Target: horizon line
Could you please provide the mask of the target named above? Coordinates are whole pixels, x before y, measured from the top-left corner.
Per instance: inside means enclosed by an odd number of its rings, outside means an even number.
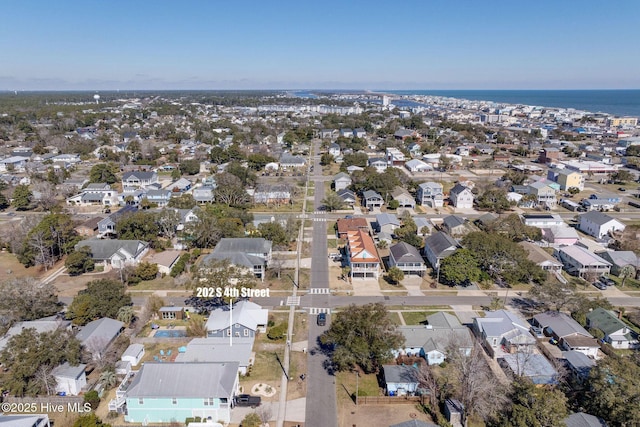
[[[485,89],[462,89],[458,88],[446,89],[420,89],[416,88],[408,89],[374,89],[352,88],[347,89],[333,88],[298,88],[294,89],[280,88],[275,89],[255,88],[238,88],[208,89],[182,88],[166,89],[156,88],[152,89],[144,88],[134,89],[136,88],[120,89],[114,89],[0,89],[0,93],[23,92],[129,92],[133,91],[148,92],[156,91],[169,92],[185,91],[216,92],[250,92],[254,91],[269,92],[315,91],[318,92],[347,92],[352,91],[384,94],[385,91],[400,91],[404,92],[417,91],[524,91],[627,91],[640,90],[640,88],[567,88],[561,89],[557,88],[551,89],[547,88],[527,89],[497,89],[493,88]]]

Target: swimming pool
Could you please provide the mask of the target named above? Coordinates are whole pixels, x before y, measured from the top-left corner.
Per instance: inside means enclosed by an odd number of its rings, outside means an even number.
[[[185,337],[187,336],[186,332],[187,331],[182,329],[170,330],[162,329],[164,330],[157,330],[154,335],[154,337],[161,338],[176,338]]]

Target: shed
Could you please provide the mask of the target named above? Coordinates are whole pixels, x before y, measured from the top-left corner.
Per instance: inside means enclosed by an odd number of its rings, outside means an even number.
[[[144,356],[145,352],[144,346],[138,343],[134,343],[129,346],[121,356],[121,361],[129,362],[133,366],[137,366],[138,364]]]

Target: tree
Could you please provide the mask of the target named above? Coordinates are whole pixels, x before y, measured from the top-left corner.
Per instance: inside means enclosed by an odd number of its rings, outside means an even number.
[[[116,175],[117,168],[114,164],[106,163],[98,163],[91,168],[89,175],[89,183],[102,183],[113,184],[119,181]]]
[[[564,421],[568,413],[567,406],[567,398],[560,390],[550,386],[536,387],[529,379],[520,377],[514,381],[512,391],[510,395],[512,402],[512,406],[502,413],[498,425],[506,427],[563,427],[566,425]]]
[[[500,213],[511,208],[511,204],[507,198],[506,193],[503,189],[498,188],[494,187],[491,187],[485,191],[476,199],[476,203],[479,209],[486,210],[494,211]]]
[[[216,175],[216,181],[215,198],[217,202],[225,204],[229,206],[240,206],[246,204],[248,201],[248,195],[244,189],[244,186],[242,180],[234,174],[224,172]]]
[[[517,242],[527,240],[531,240],[538,241],[542,239],[542,233],[540,228],[532,226],[528,226],[523,223],[518,214],[513,213],[506,216],[503,216],[490,223],[487,227],[486,231],[506,235],[511,240]]]
[[[155,279],[157,277],[159,269],[157,264],[153,263],[145,262],[140,262],[136,268],[134,273],[137,278],[142,281],[147,281]]]
[[[258,225],[258,230],[261,236],[267,240],[271,241],[275,246],[280,246],[285,245],[289,243],[289,239],[285,229],[279,222],[273,221],[274,222],[262,223]]]
[[[441,261],[439,274],[441,282],[452,286],[467,285],[480,280],[482,276],[482,272],[480,268],[478,259],[474,253],[467,248],[457,249],[455,253]]]
[[[207,329],[205,320],[201,317],[192,317],[188,322],[186,328],[186,332],[188,337],[198,337],[202,338],[207,336]]]
[[[193,209],[197,204],[192,194],[182,194],[178,197],[171,197],[167,206],[171,208],[182,209]]]
[[[329,191],[326,195],[324,199],[321,200],[322,205],[326,211],[331,212],[336,210],[340,210],[344,208],[344,201],[338,194],[333,191]]]
[[[82,274],[89,271],[93,271],[95,264],[91,256],[89,247],[85,246],[73,252],[68,255],[65,261],[65,266],[69,275],[74,276]]]
[[[394,199],[394,200],[389,201],[389,202],[387,205],[388,209],[394,210],[398,209],[399,205],[399,201]]]
[[[198,160],[194,159],[190,159],[188,160],[184,160],[179,163],[179,168],[181,173],[184,174],[191,175],[195,175],[199,173],[200,171],[200,163]]]
[[[116,319],[122,322],[126,325],[129,325],[133,320],[135,316],[135,312],[132,306],[121,306],[116,315]]]
[[[613,355],[600,360],[596,366],[591,369],[585,389],[584,399],[580,402],[591,414],[601,417],[611,425],[622,426],[635,426],[640,418],[640,407],[637,403],[640,398],[640,368],[633,360]]]
[[[58,291],[51,283],[43,284],[32,278],[19,278],[5,281],[0,283],[0,292],[2,296],[0,299],[0,311],[11,320],[20,321],[33,320],[54,315],[62,308],[57,296]]]
[[[30,208],[33,197],[32,193],[27,185],[22,185],[22,184],[15,187],[13,194],[13,199],[12,203],[16,210],[21,211],[27,210]]]
[[[616,184],[617,183],[624,184],[626,182],[632,181],[636,180],[634,174],[629,171],[622,169],[621,169],[612,175],[612,178]]]
[[[5,195],[1,193],[0,194],[0,211],[3,211],[10,206],[9,202]]]
[[[197,287],[206,286],[216,289],[245,288],[256,288],[256,281],[253,272],[248,269],[240,267],[230,263],[229,259],[212,259],[198,265],[198,267],[193,269],[191,288],[195,291]],[[228,301],[236,298],[225,295],[223,300]]]
[[[66,361],[73,365],[77,365],[80,361],[81,346],[79,341],[68,331],[60,329],[51,332],[37,333],[35,329],[29,328],[23,330],[20,334],[12,336],[8,341],[6,346],[0,354],[0,361],[8,371],[3,380],[3,387],[18,396],[45,394],[50,390],[50,368],[60,365]]]
[[[395,266],[391,268],[390,268],[388,272],[388,277],[393,283],[397,284],[404,280],[404,272],[397,267]]]
[[[93,413],[82,415],[74,422],[73,427],[111,427],[111,425],[104,422]]]
[[[544,282],[538,285],[532,287],[528,295],[534,301],[539,304],[539,308],[545,311],[563,311],[567,310],[572,311],[578,308],[583,301],[576,292],[576,286],[574,282],[570,281],[560,287],[557,283],[549,282]]]
[[[170,272],[170,276],[175,278],[184,272],[186,268],[190,258],[190,255],[187,253],[183,254],[182,254],[176,263],[172,268]]]
[[[79,292],[74,298],[68,309],[67,316],[75,325],[84,325],[93,320],[103,317],[115,318],[120,308],[124,306],[129,306],[132,304],[130,295],[126,294],[124,285],[118,281],[110,279],[100,279],[89,282],[86,289]]]
[[[384,305],[379,303],[360,306],[350,305],[347,309],[336,314],[329,329],[320,336],[320,342],[325,346],[333,348],[331,358],[333,367],[339,371],[348,370],[358,366],[366,373],[376,372],[381,364],[392,358],[391,350],[400,347],[404,340],[403,336],[396,331],[396,326],[391,320]]]
[[[156,215],[150,212],[139,211],[134,213],[123,216],[116,225],[116,233],[121,240],[141,240],[147,242],[149,242],[151,247],[156,248],[160,246],[160,243],[158,237],[160,233],[160,229],[156,220]]]
[[[331,154],[327,152],[326,152],[321,155],[320,164],[323,166],[327,166],[334,162],[334,156]]]
[[[259,427],[262,425],[262,421],[260,417],[257,413],[253,412],[248,414],[243,418],[242,423],[241,423],[243,427]]]
[[[502,180],[506,181],[510,181],[513,185],[523,185],[526,180],[528,177],[526,173],[510,169],[503,175]]]
[[[94,410],[98,407],[100,400],[100,398],[97,391],[96,390],[93,390],[86,392],[84,396],[84,402],[90,404],[92,410]],[[108,372],[112,372],[114,371],[110,371]]]
[[[114,370],[109,369],[104,371],[100,374],[99,381],[101,383],[105,386],[106,389],[110,389],[114,387],[117,383],[117,377]]]

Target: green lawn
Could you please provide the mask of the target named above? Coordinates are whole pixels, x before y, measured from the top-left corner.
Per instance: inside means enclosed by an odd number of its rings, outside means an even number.
[[[380,396],[381,392],[376,375],[374,374],[363,374],[361,371],[357,380],[358,394],[360,396]],[[350,395],[355,395],[356,391],[356,373],[352,372],[340,372],[336,374],[336,386],[342,388],[346,388]],[[344,395],[344,392],[339,394]]]
[[[401,313],[407,325],[418,325],[426,323],[426,317],[432,314],[436,313],[436,311],[406,311]]]

